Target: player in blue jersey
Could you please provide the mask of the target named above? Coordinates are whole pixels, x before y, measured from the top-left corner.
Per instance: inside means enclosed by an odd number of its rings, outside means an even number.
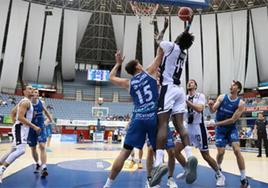
[[[238,131],[236,125],[237,120],[241,117],[245,107],[245,102],[238,97],[238,95],[242,88],[242,84],[238,81],[233,81],[231,85],[229,94],[223,94],[218,97],[215,103],[212,99],[208,103],[211,112],[216,112],[215,135],[216,142],[216,146],[218,151],[217,156],[217,162],[220,168],[223,160],[226,145],[229,144],[232,146],[234,153],[236,157],[241,176],[241,188],[250,188],[249,183],[245,171],[245,162],[240,150],[239,140],[239,136]]]
[[[41,130],[42,131],[38,134],[32,129],[30,127],[28,138],[28,143],[31,148],[33,158],[36,163],[36,167],[34,173],[38,173],[41,169],[41,176],[44,177],[48,175],[46,163],[47,159],[45,147],[47,139],[46,130],[44,122],[44,118],[43,111],[48,118],[52,123],[52,118],[51,116],[43,104],[43,103],[39,98],[39,92],[36,88],[33,92],[32,102],[34,110],[32,122],[33,123],[38,126]],[[39,156],[36,147],[38,142],[39,144],[41,164],[40,166],[39,162]]]
[[[157,125],[157,111],[158,91],[157,82],[156,78],[157,70],[161,62],[163,54],[159,50],[154,60],[150,66],[145,71],[141,65],[138,60],[133,60],[128,63],[125,68],[128,74],[132,76],[131,80],[118,77],[116,75],[119,68],[123,62],[123,59],[119,51],[115,54],[116,64],[112,70],[110,74],[110,78],[111,82],[128,90],[133,100],[134,106],[131,122],[127,131],[123,148],[118,156],[115,160],[113,164],[112,169],[106,182],[103,188],[109,188],[121,170],[123,166],[125,161],[129,156],[134,147],[140,149],[143,147],[147,134],[153,148],[155,148]],[[167,168],[162,168],[163,173],[166,173]]]

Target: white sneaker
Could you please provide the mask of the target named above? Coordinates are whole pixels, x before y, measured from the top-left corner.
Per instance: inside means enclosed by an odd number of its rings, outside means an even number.
[[[181,173],[179,173],[176,177],[176,179],[185,179],[186,175],[186,171],[185,171]]]
[[[216,186],[219,187],[217,186],[221,187],[225,186],[225,177],[222,173],[221,175],[216,177]]]
[[[175,182],[173,177],[170,177],[167,182],[167,186],[171,188],[178,188],[177,184],[175,183],[177,182]]]

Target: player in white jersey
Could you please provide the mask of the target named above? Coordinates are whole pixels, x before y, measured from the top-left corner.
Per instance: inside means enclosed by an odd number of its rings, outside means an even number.
[[[34,129],[35,131],[39,133],[41,129],[32,123],[31,122],[33,115],[33,107],[31,101],[32,94],[33,88],[30,86],[26,86],[23,92],[25,96],[18,104],[15,108],[12,109],[11,116],[14,121],[15,119],[15,124],[13,125],[12,130],[13,138],[14,138],[11,150],[5,155],[1,158],[0,163],[0,183],[2,183],[2,178],[3,174],[7,167],[19,157],[25,153],[25,151],[27,144],[27,139],[30,127]]]
[[[167,125],[171,115],[176,130],[181,136],[183,145],[186,146],[186,153],[191,148],[187,147],[191,144],[186,130],[183,125],[183,115],[185,111],[185,92],[181,85],[180,79],[184,65],[186,57],[185,50],[189,49],[193,43],[194,39],[193,35],[189,33],[189,29],[192,21],[192,18],[188,23],[188,24],[184,32],[179,35],[174,42],[165,41],[161,41],[165,28],[160,34],[158,39],[159,47],[163,50],[164,56],[160,68],[160,81],[161,87],[159,100],[158,105],[158,130],[157,135],[156,154],[156,158],[155,165],[156,169],[152,177],[151,186],[158,184],[164,174],[160,174],[157,169],[163,166],[162,163],[163,163],[164,151],[167,138]],[[189,154],[188,163],[189,170],[187,170],[186,183],[192,183],[196,179],[195,174],[197,163],[197,159]]]
[[[194,79],[190,79],[187,84],[187,89],[189,93],[187,96],[186,105],[187,103],[187,112],[185,115],[185,120],[186,118],[188,132],[191,144],[199,149],[201,154],[203,158],[210,166],[214,170],[216,174],[216,186],[225,186],[225,177],[221,172],[215,160],[210,156],[208,146],[208,142],[207,129],[204,123],[203,112],[205,105],[205,95],[201,93],[196,92],[197,87],[197,83]],[[185,159],[181,161],[181,158],[184,158],[181,152],[183,150],[184,146],[179,140],[176,144],[176,148],[175,153],[176,157],[182,166],[186,169],[186,163]],[[177,176],[177,179],[184,178],[186,174],[186,170]]]

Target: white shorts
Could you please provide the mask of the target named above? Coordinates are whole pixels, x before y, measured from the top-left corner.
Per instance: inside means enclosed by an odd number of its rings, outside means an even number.
[[[207,129],[204,124],[200,123],[201,124],[190,124],[187,126],[188,134],[190,142],[191,145],[196,147],[197,148],[201,151],[208,151],[208,138]],[[181,142],[181,138],[178,136],[177,135],[176,142]]]
[[[160,95],[159,99],[158,108],[158,114],[159,114],[170,111],[171,109],[171,114],[183,113],[185,112],[186,102],[185,104],[186,96],[183,87],[175,85],[166,85],[161,87]]]
[[[14,124],[12,128],[13,140],[13,146],[16,146],[22,144],[27,144],[27,140],[29,132],[29,127],[22,124]]]

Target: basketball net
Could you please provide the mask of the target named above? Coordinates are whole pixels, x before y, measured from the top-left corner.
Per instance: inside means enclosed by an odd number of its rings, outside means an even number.
[[[159,4],[149,3],[140,2],[134,1],[130,1],[130,4],[134,14],[136,15],[139,20],[140,24],[141,22],[141,17],[144,16],[151,17],[151,22],[149,23],[153,24],[154,18],[159,6]]]

